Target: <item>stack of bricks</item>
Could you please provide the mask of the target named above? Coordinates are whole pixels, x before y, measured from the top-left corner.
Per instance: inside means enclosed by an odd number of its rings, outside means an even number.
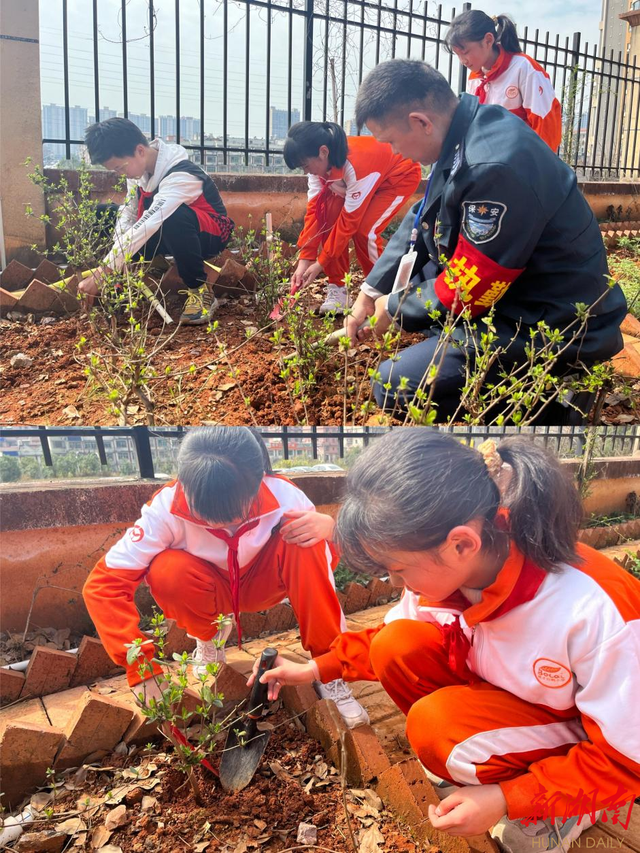
[[[579,541],[586,545],[598,549],[614,546],[629,541],[640,539],[640,517],[629,521],[613,525],[585,528],[579,531]]]
[[[640,238],[640,222],[634,221],[628,221],[626,222],[617,222],[601,223],[600,228],[605,244],[608,249],[617,247],[619,237]]]
[[[11,311],[36,314],[50,312],[66,316],[78,310],[79,306],[77,295],[78,279],[74,276],[61,287],[61,273],[57,266],[48,260],[43,260],[34,271],[13,259],[0,275],[0,314],[4,315]]]

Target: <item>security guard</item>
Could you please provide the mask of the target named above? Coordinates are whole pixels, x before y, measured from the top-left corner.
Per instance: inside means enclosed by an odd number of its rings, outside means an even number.
[[[457,99],[443,76],[427,64],[398,58],[378,65],[361,84],[356,105],[356,121],[405,157],[434,165],[423,201],[410,210],[363,285],[346,325],[352,341],[366,337],[369,328],[359,329],[367,317],[375,314],[377,335],[389,328],[393,317],[407,331],[425,333],[426,340],[404,349],[396,359],[382,363],[374,391],[379,406],[392,408],[401,377],[408,379],[408,389],[398,396],[401,403],[411,399],[432,362],[447,312],[457,315],[466,308],[473,319],[483,317],[495,303],[496,346],[507,348],[500,361],[507,370],[525,361],[532,330],[542,320],[553,330],[566,331],[554,374],[569,371],[572,366],[609,359],[623,348],[620,327],[627,308],[620,286],[610,284],[605,250],[596,220],[577,185],[576,176],[526,124],[500,106],[484,106],[468,93]],[[439,421],[448,418],[458,408],[467,359],[474,356],[474,343],[459,322],[454,332],[455,345],[436,357],[440,364],[435,392]],[[565,345],[579,328],[576,303],[592,305],[586,331],[569,346]],[[404,273],[408,282],[406,289],[397,290]],[[478,336],[486,328],[478,322]]]

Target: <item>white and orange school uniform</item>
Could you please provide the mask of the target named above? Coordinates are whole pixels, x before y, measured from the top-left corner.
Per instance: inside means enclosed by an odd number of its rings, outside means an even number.
[[[332,283],[342,285],[344,277],[349,271],[349,243],[353,240],[357,258],[366,276],[370,272],[383,250],[382,233],[393,217],[416,191],[421,179],[421,165],[393,153],[390,144],[377,142],[372,136],[348,137],[348,156],[343,168],[333,168],[325,178],[309,174],[308,204],[302,232],[298,241],[301,259],[317,260]],[[345,196],[333,193],[331,185],[342,180],[346,186]]]
[[[631,803],[640,790],[640,582],[601,553],[579,544],[580,565],[562,565],[560,573],[547,573],[525,559],[514,547],[492,586],[467,592],[475,604],[459,591],[447,601],[433,604],[407,590],[379,628],[344,634],[333,643],[330,652],[315,659],[323,682],[333,678],[378,680],[407,717],[407,736],[420,761],[433,773],[460,786],[499,783],[506,798],[509,819],[549,815],[551,806],[558,818]]]
[[[537,61],[523,53],[513,54],[501,49],[497,61],[487,74],[476,72],[470,73],[467,85],[467,92],[478,97],[481,104],[499,105],[522,118],[555,152],[559,148],[562,136],[562,122],[561,107],[548,74]]]
[[[214,528],[191,515],[181,484],[176,480],[161,488],[143,508],[140,518],[94,567],[83,589],[85,604],[110,657],[126,669],[130,686],[140,683],[139,664],[127,665],[125,645],[143,637],[139,627],[139,615],[134,603],[135,588],[144,580],[166,617],[175,619],[190,635],[206,641],[215,637],[218,614],[235,614],[240,643],[239,611],[251,612],[266,609],[288,597],[298,620],[303,645],[314,657],[324,652],[347,625],[335,592],[333,574],[338,558],[330,543],[323,541],[307,549],[285,543],[278,531],[286,510],[314,510],[313,505],[291,481],[276,475],[265,476],[250,510],[249,519],[232,535],[222,528]],[[155,654],[152,646],[141,647],[149,659]]]

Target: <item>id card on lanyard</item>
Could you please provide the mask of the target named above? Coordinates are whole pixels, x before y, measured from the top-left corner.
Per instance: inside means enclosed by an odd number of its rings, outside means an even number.
[[[397,271],[391,293],[396,293],[407,288],[410,282],[417,257],[417,253],[415,250],[415,245],[417,241],[418,230],[423,214],[428,202],[430,185],[432,176],[435,169],[435,164],[427,179],[425,194],[419,209],[415,217],[414,224],[411,234],[409,245],[409,251],[402,256]]]

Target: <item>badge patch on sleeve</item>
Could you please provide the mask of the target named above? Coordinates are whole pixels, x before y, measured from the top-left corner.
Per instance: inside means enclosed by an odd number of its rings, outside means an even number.
[[[473,202],[463,202],[462,230],[467,239],[473,243],[478,244],[490,242],[499,234],[503,218],[508,206],[502,203],[490,201],[475,201]]]

